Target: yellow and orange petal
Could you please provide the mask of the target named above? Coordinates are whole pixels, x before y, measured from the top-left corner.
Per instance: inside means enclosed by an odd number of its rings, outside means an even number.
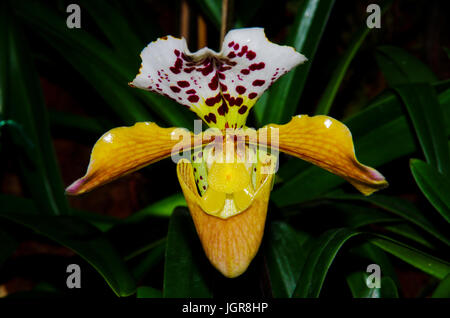
[[[258,130],[258,143],[267,144],[273,147],[277,147],[281,151],[312,163],[335,174],[340,176],[348,181],[365,195],[369,195],[378,190],[387,187],[388,183],[383,176],[377,170],[359,163],[355,155],[354,146],[350,130],[342,123],[328,116],[321,115],[310,117],[306,115],[299,115],[292,118],[290,122],[284,125],[270,124]]]
[[[85,176],[77,180],[65,190],[67,194],[74,195],[85,193],[97,187],[171,155],[174,147],[188,149],[193,145],[194,139],[193,134],[185,129],[179,128],[162,128],[152,122],[140,122],[131,127],[123,127],[115,128],[107,132],[97,141],[92,150],[89,165]]]
[[[264,178],[259,178],[258,191],[250,206],[241,213],[225,219],[208,214],[203,211],[201,202],[202,198],[198,194],[195,182],[191,162],[181,159],[177,166],[177,175],[185,197],[199,237],[206,255],[215,268],[221,272],[224,276],[231,278],[236,277],[245,272],[258,250],[263,236],[268,204],[271,188],[273,174],[264,175]]]

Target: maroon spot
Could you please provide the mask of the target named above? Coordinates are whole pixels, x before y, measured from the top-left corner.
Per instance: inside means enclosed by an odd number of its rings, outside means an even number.
[[[241,97],[237,97],[239,98],[236,98],[234,103],[236,106],[240,106],[243,102],[243,99]]]
[[[234,45],[234,41],[233,41],[229,43],[228,42],[228,47],[232,47]]]
[[[196,168],[194,168],[194,172],[196,172]],[[195,162],[195,159],[194,160]]]
[[[215,114],[211,113],[208,113],[210,114],[204,116],[205,121],[208,123],[212,122],[211,121],[215,123],[216,123],[216,118]]]
[[[241,50],[242,51],[238,53],[238,56],[241,57],[247,52],[248,48],[247,46],[243,46]]]
[[[233,52],[231,52],[226,56],[229,58],[235,58],[236,56],[237,55]]]
[[[180,88],[176,86],[170,86],[170,88],[173,92],[178,93],[180,92]]]
[[[253,98],[257,97],[257,93],[255,92],[253,92],[248,95],[249,99],[255,99]]]
[[[199,97],[196,95],[190,95],[188,98],[189,101],[193,103],[195,103],[199,101]]]
[[[228,107],[225,102],[222,102],[222,104],[217,110],[219,115],[224,116],[227,112],[228,114]]]
[[[200,174],[200,180],[203,180],[203,178]]]
[[[227,66],[222,66],[219,68],[219,72],[223,72],[231,69],[233,67]]]
[[[211,81],[208,85],[211,90],[216,90],[218,88],[218,84],[219,84],[217,73],[211,80]]]
[[[220,79],[224,80],[226,77],[224,74],[219,72],[218,75]]]
[[[186,81],[178,81],[177,84],[181,87],[186,88],[184,87],[189,87],[190,85],[190,83]]]
[[[249,60],[253,60],[256,56],[256,53],[252,51],[248,51],[246,54],[246,56]]]
[[[227,86],[225,84],[221,83],[220,84],[221,90],[223,91],[227,91]]]
[[[233,48],[235,49],[233,50],[238,50],[239,49],[239,45],[240,44],[236,43]]]
[[[206,186],[204,184],[203,189],[206,190]]]
[[[251,72],[247,69],[242,69],[241,72],[242,74],[247,75]]]
[[[246,90],[246,88],[242,86],[237,86],[236,89],[237,93],[242,94],[244,94]]]
[[[200,70],[202,74],[202,75],[206,76],[212,72],[213,71],[213,67],[212,63],[209,63],[207,66],[202,69],[200,69]]]
[[[205,103],[209,106],[213,106],[217,103],[219,103],[222,97],[221,98],[220,92],[219,94],[215,95],[217,96],[211,97],[205,100]]]
[[[175,67],[170,67],[170,70],[175,74],[179,74],[180,73],[180,69],[179,69]]]
[[[253,81],[252,85],[255,86],[260,86],[264,85],[265,81],[266,80],[257,80]]]
[[[181,69],[182,67],[182,63],[183,65],[182,59],[178,58],[177,59],[174,66],[178,69]]]
[[[191,89],[185,92],[188,94],[195,94],[196,92],[196,90],[195,89]]]
[[[196,68],[192,67],[190,68],[186,68],[185,67],[184,72],[189,73],[190,73]]]
[[[175,49],[174,52],[174,53],[178,58],[180,55],[180,51]]]
[[[247,106],[241,106],[243,107],[239,108],[238,113],[240,114],[244,114],[247,110],[248,109]]]
[[[186,61],[186,62],[190,62],[192,59],[183,53],[181,55],[182,59]]]
[[[229,123],[227,121],[225,124],[225,128],[229,128]]]
[[[263,69],[265,67],[265,63],[263,62],[259,62],[261,63],[255,63],[251,65],[250,65],[249,69],[253,71]]]

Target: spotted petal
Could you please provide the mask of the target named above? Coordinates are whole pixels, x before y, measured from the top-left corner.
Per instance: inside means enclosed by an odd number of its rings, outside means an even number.
[[[207,48],[192,53],[188,50],[185,39],[178,39],[170,36],[162,38],[149,44],[141,53],[142,65],[139,73],[130,85],[165,95],[188,107],[193,111],[209,125],[213,127],[224,128],[238,128],[243,127],[249,110],[268,87],[281,76],[307,59],[290,47],[276,45],[267,40],[261,28],[234,29],[225,36],[221,52],[217,53]]]
[[[292,118],[290,122],[284,125],[271,124],[259,130],[259,142],[263,144],[268,144],[288,154],[301,158],[344,178],[357,188],[361,192],[365,195],[369,195],[378,190],[387,187],[388,183],[385,179],[377,170],[359,163],[355,155],[354,147],[350,130],[342,123],[330,117],[321,115],[310,117],[306,115],[299,115]],[[276,137],[274,138],[273,134],[278,134],[278,142]]]
[[[192,133],[182,128],[162,128],[151,122],[140,122],[131,127],[121,127],[112,129],[103,135],[95,144],[92,151],[89,165],[85,176],[77,180],[65,190],[68,194],[75,195],[89,191],[96,187],[111,181],[171,155],[173,149],[190,149],[194,142],[194,137]]]
[[[231,278],[239,276],[245,271],[256,254],[260,245],[263,235],[269,197],[271,189],[271,182],[273,174],[266,175],[259,180],[258,191],[250,206],[243,212],[226,219],[221,218],[205,213],[202,209],[201,197],[199,195],[196,187],[191,163],[182,158],[177,165],[177,172],[179,181],[185,197],[198,234],[202,244],[205,253],[212,264],[225,276]]]

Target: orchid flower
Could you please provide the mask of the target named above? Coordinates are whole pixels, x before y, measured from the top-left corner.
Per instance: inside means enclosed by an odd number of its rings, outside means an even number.
[[[344,124],[328,116],[316,116],[298,115],[285,125],[270,124],[260,129],[246,139],[244,147],[254,157],[252,161],[245,159],[237,149],[235,135],[251,130],[245,124],[249,112],[263,92],[281,76],[307,59],[291,47],[277,45],[268,41],[262,28],[233,29],[225,36],[220,53],[205,48],[193,53],[189,51],[185,40],[167,36],[149,44],[141,53],[142,65],[138,74],[130,86],[165,95],[194,111],[208,126],[216,130],[216,134],[210,134],[199,139],[199,135],[177,128],[162,128],[152,122],[140,122],[131,127],[121,127],[110,130],[97,141],[92,151],[87,173],[67,188],[66,192],[72,195],[81,194],[152,163],[172,155],[181,149],[193,149],[192,155],[177,162],[177,176],[205,253],[214,267],[227,277],[237,277],[245,271],[258,251],[263,235],[268,205],[277,159],[273,148],[310,162],[347,180],[366,196],[388,185],[385,179],[377,170],[361,164],[356,159],[350,131]],[[217,137],[221,137],[222,148],[210,146],[217,145]],[[180,130],[187,137],[179,141]],[[218,155],[227,156],[227,160],[218,160]],[[260,147],[250,150],[255,142]]]

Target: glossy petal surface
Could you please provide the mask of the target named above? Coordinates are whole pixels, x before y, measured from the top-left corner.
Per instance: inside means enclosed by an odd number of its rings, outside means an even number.
[[[148,122],[140,122],[131,127],[121,127],[112,129],[103,135],[95,144],[92,151],[89,165],[85,176],[77,180],[66,189],[66,193],[73,195],[80,194],[91,190],[96,187],[111,181],[171,155],[171,151],[175,145],[184,146],[179,144],[180,140],[186,140],[185,148],[188,148],[193,142],[193,134],[184,129],[178,128],[162,128],[154,123]],[[181,139],[181,135],[186,138]]]
[[[271,124],[259,130],[258,131],[259,142],[266,143],[279,148],[279,150],[302,159],[310,162],[335,174],[340,176],[347,180],[365,195],[369,195],[375,191],[387,187],[388,184],[384,177],[376,170],[370,167],[363,165],[356,159],[354,147],[350,130],[342,123],[328,116],[321,115],[310,117],[306,115],[299,115],[292,118],[290,122],[284,125]],[[271,136],[278,133],[278,142]],[[271,143],[271,138],[276,141]]]
[[[268,41],[262,28],[248,28],[230,31],[226,36],[222,45],[222,50],[218,53],[206,48],[193,53],[189,51],[185,40],[175,38],[170,36],[161,38],[149,44],[141,53],[142,65],[139,73],[130,85],[165,95],[188,107],[193,111],[209,125],[213,127],[224,128],[238,128],[244,126],[246,118],[250,109],[265,90],[281,76],[307,59],[290,47],[277,45]]]
[[[180,160],[177,166],[177,175],[193,219],[204,250],[208,258],[215,267],[224,275],[230,278],[239,276],[245,271],[256,254],[260,245],[263,235],[268,203],[271,187],[272,174],[265,176],[258,185],[259,189],[252,203],[245,211],[232,217],[225,219],[210,215],[204,212],[201,206],[201,198],[198,194],[195,183],[191,163],[186,160]]]

